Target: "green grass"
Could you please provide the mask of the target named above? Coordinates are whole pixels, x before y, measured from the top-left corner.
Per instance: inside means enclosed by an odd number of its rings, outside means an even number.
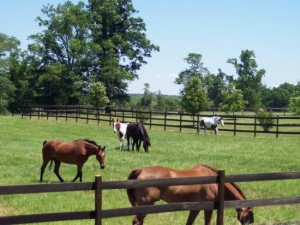
[[[34,184],[39,182],[40,167],[42,162],[41,151],[43,141],[53,139],[68,141],[80,138],[88,138],[107,147],[106,168],[100,171],[98,162],[92,156],[83,167],[83,181],[94,181],[95,174],[101,174],[104,181],[115,180],[125,180],[132,168],[154,165],[160,165],[182,169],[190,167],[200,163],[206,163],[218,168],[226,170],[226,174],[244,174],[266,172],[279,172],[300,171],[300,138],[281,137],[277,139],[272,136],[261,137],[239,136],[233,137],[220,132],[219,136],[210,135],[206,136],[189,133],[167,132],[156,130],[148,130],[152,145],[149,154],[142,152],[130,152],[118,150],[119,143],[109,124],[91,124],[57,121],[43,121],[24,119],[17,117],[2,117],[0,119],[0,166],[1,170],[0,185]],[[94,200],[93,192],[76,192],[37,194],[0,196],[0,216],[7,215],[72,211],[93,210]],[[248,199],[293,196],[300,196],[300,180],[290,180],[288,181],[279,181],[239,183]],[[300,224],[299,204],[289,206],[259,207],[255,208],[255,224],[261,225],[282,224]],[[188,212],[177,212],[146,216],[145,225],[161,225],[165,224],[180,225],[185,224]],[[103,192],[103,209],[130,207],[125,190],[111,190]],[[61,175],[67,181],[72,180],[76,173],[76,166],[61,164]],[[131,224],[132,216],[103,220],[104,225],[121,224],[119,225]],[[236,218],[235,210],[227,209],[225,216],[225,224],[239,224]],[[53,172],[46,170],[44,178],[45,183],[57,183],[58,179]],[[51,223],[42,224],[93,224],[92,220],[78,221]],[[201,213],[194,224],[203,224],[203,213]]]

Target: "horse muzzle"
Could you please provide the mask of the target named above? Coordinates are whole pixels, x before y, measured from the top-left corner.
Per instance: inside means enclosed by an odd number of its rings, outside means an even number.
[[[103,169],[105,168],[105,165],[101,165],[100,168]]]

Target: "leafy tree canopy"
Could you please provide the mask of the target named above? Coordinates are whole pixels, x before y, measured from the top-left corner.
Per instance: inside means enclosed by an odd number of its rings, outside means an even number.
[[[229,58],[227,62],[233,65],[235,69],[238,76],[236,80],[236,88],[241,90],[243,94],[245,102],[247,107],[258,107],[261,100],[260,92],[262,88],[262,78],[265,74],[266,71],[263,69],[257,69],[258,66],[255,59],[255,55],[254,51],[248,50],[242,50],[240,57],[240,62],[235,58],[230,59]]]
[[[98,81],[103,83],[106,89],[106,93],[110,100],[126,98],[127,82],[138,78],[137,72],[143,64],[146,64],[145,58],[150,57],[153,51],[158,51],[159,47],[153,44],[147,39],[145,34],[146,28],[145,24],[140,17],[135,17],[136,11],[133,6],[131,0],[89,0],[87,4],[81,1],[75,5],[70,1],[60,4],[56,7],[49,5],[45,6],[42,10],[44,17],[37,17],[40,26],[45,28],[43,32],[31,36],[33,43],[28,47],[34,59],[39,62],[39,70],[41,75],[39,79],[41,93],[41,97],[47,104],[50,92],[44,90],[50,90],[55,85],[57,89],[51,98],[54,99],[60,98],[54,102],[60,101],[65,104],[69,104],[80,103],[80,96],[89,92],[90,84]],[[57,72],[54,74],[49,74],[53,69]],[[52,83],[50,76],[56,76]]]

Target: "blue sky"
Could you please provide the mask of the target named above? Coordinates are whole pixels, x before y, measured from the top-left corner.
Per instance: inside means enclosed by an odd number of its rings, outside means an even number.
[[[147,38],[160,47],[160,52],[155,52],[139,72],[139,80],[134,81],[129,84],[129,93],[143,93],[144,83],[149,83],[152,92],[160,91],[164,94],[178,94],[181,87],[173,83],[179,72],[189,67],[183,59],[190,53],[201,53],[204,66],[208,68],[210,72],[217,73],[219,68],[229,75],[235,75],[233,66],[225,62],[230,58],[239,58],[241,51],[247,49],[254,51],[259,69],[263,68],[267,71],[262,83],[270,87],[277,86],[285,82],[295,84],[300,81],[300,0],[294,0],[209,0],[133,0],[134,7],[140,12],[136,15],[143,18],[147,29]],[[61,0],[38,1],[34,0],[11,0],[1,2],[0,31],[10,36],[14,36],[20,40],[24,50],[28,44],[27,37],[40,31],[35,18],[42,15],[41,8],[48,3],[56,5],[65,1]],[[77,4],[78,0],[72,1]]]

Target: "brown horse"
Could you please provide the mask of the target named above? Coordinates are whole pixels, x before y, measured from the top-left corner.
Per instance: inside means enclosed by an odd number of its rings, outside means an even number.
[[[79,177],[82,183],[82,168],[84,164],[88,159],[92,155],[96,155],[96,159],[97,159],[100,165],[101,169],[105,169],[105,147],[98,146],[95,142],[86,139],[84,140],[76,140],[72,142],[65,142],[52,140],[50,141],[44,141],[43,146],[42,152],[43,156],[43,163],[41,167],[40,181],[42,182],[45,169],[50,160],[50,169],[53,160],[55,164],[54,172],[60,181],[65,182],[62,178],[59,173],[59,169],[61,164],[61,162],[71,164],[77,164],[77,174],[72,181],[75,182]]]
[[[147,187],[131,189],[127,189],[127,195],[132,206],[147,205],[152,205],[157,201],[162,200],[168,203],[183,202],[216,201],[218,193],[218,188],[217,184],[208,184],[202,185],[184,185],[160,187]],[[217,176],[217,170],[209,166],[201,164],[192,168],[184,170],[179,170],[158,166],[146,167],[132,170],[127,179],[134,179],[141,180],[152,179],[173,178],[188,177]],[[225,183],[225,200],[242,200],[246,199],[245,195],[237,185],[233,183]],[[253,208],[237,208],[237,217],[241,224],[254,223]],[[187,225],[192,225],[200,211],[190,211],[186,224]],[[142,225],[146,214],[137,214],[133,221],[133,225]],[[204,215],[205,225],[211,225],[212,210],[205,210]]]

